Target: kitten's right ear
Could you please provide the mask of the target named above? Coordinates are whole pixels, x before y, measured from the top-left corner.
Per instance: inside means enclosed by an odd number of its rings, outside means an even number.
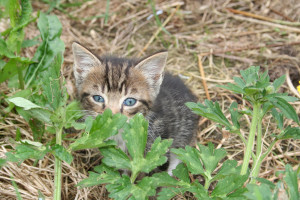
[[[92,53],[84,47],[79,44],[75,42],[72,44],[72,48],[74,59],[74,69],[73,67],[76,83],[77,87],[78,86],[82,83],[84,79],[87,75],[91,69],[92,68],[101,65],[101,63],[99,59]]]

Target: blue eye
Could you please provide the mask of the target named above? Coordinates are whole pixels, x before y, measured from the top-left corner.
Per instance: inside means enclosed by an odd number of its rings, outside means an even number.
[[[131,106],[135,105],[137,100],[133,98],[128,98],[124,100],[123,104],[126,106]]]
[[[98,95],[94,95],[93,98],[96,102],[104,103],[104,98],[102,96]]]

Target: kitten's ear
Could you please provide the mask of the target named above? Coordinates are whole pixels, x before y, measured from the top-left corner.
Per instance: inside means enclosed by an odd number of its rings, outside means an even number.
[[[82,83],[84,79],[87,75],[89,73],[90,69],[101,64],[100,60],[92,53],[84,47],[79,44],[75,42],[72,44],[72,48],[74,59],[74,72],[76,83],[77,87],[78,86]]]
[[[166,64],[168,53],[169,52],[160,52],[146,58],[138,63],[135,67],[136,68],[140,70],[145,77],[146,77],[147,81],[153,90],[156,96],[157,95],[159,91],[161,83],[162,83],[163,77],[164,68]]]

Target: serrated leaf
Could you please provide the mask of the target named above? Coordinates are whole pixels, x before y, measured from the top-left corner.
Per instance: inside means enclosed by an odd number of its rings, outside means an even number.
[[[22,64],[20,63],[20,59],[16,58],[12,58],[6,63],[0,71],[0,83],[1,83],[16,75],[18,72],[18,70],[22,70],[21,71],[25,69],[27,65],[26,64]]]
[[[120,178],[115,182],[111,184],[106,185],[106,189],[110,192],[109,197],[112,198],[120,200],[127,200],[130,194],[131,194],[132,186],[133,186],[130,182],[130,181],[129,177],[125,175]]]
[[[284,130],[283,134],[281,134],[278,136],[276,136],[278,140],[279,139],[289,139],[291,138],[296,139],[300,139],[300,128],[298,127],[293,127],[289,126]]]
[[[49,67],[46,71],[42,72],[41,76],[43,84],[42,85],[43,90],[43,94],[46,98],[48,103],[53,110],[54,111],[58,109],[60,107],[66,103],[63,101],[67,99],[63,97],[66,95],[66,90],[65,88],[61,88],[60,71],[61,65],[63,61],[63,58],[61,54],[57,54],[57,57],[55,57],[53,62],[49,65]]]
[[[234,84],[230,83],[228,83],[227,86],[221,85],[217,85],[217,87],[223,88],[234,92],[235,93],[240,94],[244,94],[244,92],[243,88],[240,87]]]
[[[10,48],[8,48],[6,43],[2,38],[1,36],[0,38],[0,55],[2,56],[6,56],[8,58],[14,58],[16,57],[13,52],[8,49]]]
[[[143,163],[143,165],[141,167],[142,172],[150,173],[148,172],[150,172],[157,167],[162,165],[167,161],[167,157],[165,156],[164,156],[167,152],[172,143],[172,140],[170,139],[167,140],[167,139],[161,141],[161,138],[159,137],[155,139],[154,143],[153,143],[149,152],[147,152],[145,160]],[[136,163],[140,162],[138,161],[140,160],[136,160]],[[132,163],[133,167],[135,162]]]
[[[91,119],[86,121],[86,130],[88,130],[88,132],[84,134],[81,138],[79,138],[73,143],[68,147],[74,151],[77,150],[92,148],[99,148],[101,147],[115,145],[116,143],[112,141],[105,142],[105,140],[112,136],[117,134],[119,131],[124,125],[127,119],[126,117],[120,114],[112,115],[112,112],[109,110],[105,110],[105,111],[102,115],[98,115],[94,120]]]
[[[285,117],[286,117],[293,120],[297,123],[299,124],[299,119],[297,114],[294,108],[285,100],[279,97],[272,97],[274,98],[269,98],[269,100],[275,107],[279,108]]]
[[[219,149],[215,149],[213,144],[210,142],[209,141],[208,146],[203,146],[205,145],[198,144],[200,151],[199,155],[200,155],[202,162],[204,165],[205,170],[205,174],[210,175],[215,169],[220,161],[226,156],[226,152],[225,150],[221,148]]]
[[[20,163],[27,159],[33,159],[40,160],[51,150],[46,146],[42,146],[42,144],[34,142],[27,141],[23,141],[26,143],[22,143],[16,146],[16,150],[11,152],[7,152],[6,154],[7,158],[7,161],[16,162]]]
[[[230,110],[231,118],[233,125],[238,129],[240,129],[239,118],[240,120],[241,115],[238,111],[238,106],[237,102],[233,102],[230,107],[229,110]]]
[[[64,51],[65,47],[63,41],[59,38],[62,30],[62,26],[57,16],[53,15],[49,16],[41,12],[38,21],[38,27],[42,37],[43,41],[41,45],[38,48],[33,58],[36,62],[28,67],[25,77],[26,86],[30,85],[32,81],[36,78],[38,73],[46,70],[53,61],[58,54],[61,55]]]
[[[66,112],[65,119],[66,123],[65,124],[65,128],[75,127],[78,131],[79,130],[83,129],[85,127],[84,123],[77,123],[77,120],[84,116],[84,115],[80,108],[80,103],[78,101],[74,101],[70,103],[69,103],[66,108]]]
[[[41,121],[35,118],[31,118],[29,121],[29,125],[32,131],[33,135],[34,141],[41,141],[43,135],[45,131],[45,123],[44,123]]]
[[[147,140],[148,122],[143,118],[141,114],[137,115],[135,115],[129,122],[129,127],[126,127],[123,133],[122,132],[122,136],[126,144],[126,146],[130,155],[132,159],[140,159],[144,157],[144,151],[146,146]]]
[[[275,89],[275,92],[284,84],[286,77],[287,76],[283,75],[277,79],[274,80],[273,85]]]
[[[178,149],[171,149],[171,152],[177,155],[177,158],[184,162],[189,170],[192,174],[199,174],[204,175],[204,171],[201,160],[200,159],[200,152],[196,149],[189,146],[186,146],[185,149],[180,148]]]
[[[218,102],[215,102],[215,105],[212,101],[206,100],[205,101],[205,105],[201,104],[202,103],[187,102],[185,105],[190,108],[193,112],[199,115],[207,118],[213,121],[221,124],[229,129],[231,129],[232,126],[224,115],[219,106]]]
[[[208,189],[207,191],[200,183],[196,182],[194,182],[191,187],[188,188],[188,191],[193,193],[196,198],[199,199],[204,199],[208,200],[212,198],[209,197]]]
[[[245,187],[247,187],[248,191],[244,193],[244,196],[248,198],[246,199],[253,200],[270,200],[274,199],[271,197],[273,196],[271,190],[269,186],[265,184],[258,185],[250,184],[249,184]]]
[[[13,97],[15,98],[10,98],[9,100],[10,102],[15,104],[16,106],[24,108],[24,110],[29,110],[35,108],[41,108],[41,107],[24,98],[22,97]]]
[[[298,190],[298,183],[297,176],[297,172],[292,169],[291,165],[287,164],[285,167],[285,177],[283,178],[287,185],[287,190],[289,195],[289,199],[292,200],[299,200],[300,196],[300,194]]]
[[[248,174],[244,175],[234,174],[231,175],[226,177],[218,181],[218,182],[211,194],[212,197],[224,197],[228,194],[242,187],[247,180],[248,178]]]
[[[63,161],[64,161],[69,164],[71,164],[71,163],[73,159],[73,158],[70,152],[69,152],[62,146],[58,144],[55,144],[52,148],[53,152],[54,150],[53,154],[58,158]]]
[[[104,157],[102,160],[102,162],[106,165],[110,167],[113,167],[117,169],[131,169],[130,159],[129,158],[123,151],[118,148],[114,147],[107,147],[100,149],[101,153]]]
[[[187,183],[190,183],[190,179],[187,167],[182,163],[178,164],[176,168],[172,171],[174,176],[175,176],[181,180]]]
[[[283,130],[283,114],[278,112],[274,107],[271,111],[272,116],[273,116],[277,123],[278,128],[281,130]]]
[[[233,77],[233,79],[235,82],[236,84],[237,82],[237,86],[241,88],[244,88],[246,85],[244,81],[239,77]]]
[[[158,194],[157,200],[169,200],[173,198],[174,197],[179,194],[183,196],[184,194],[187,190],[187,188],[180,188],[170,187],[166,187],[168,188],[163,188]]]
[[[222,165],[222,166],[218,172],[213,178],[212,181],[219,180],[225,178],[227,176],[229,176],[233,174],[239,175],[241,170],[241,166],[238,166],[237,168],[237,161],[235,160],[226,160]]]
[[[104,184],[108,184],[108,183],[112,184],[118,181],[121,177],[118,171],[116,171],[113,169],[103,164],[100,165],[95,167],[94,170],[98,173],[93,172],[89,172],[89,177],[81,181],[77,184],[77,186],[84,187],[91,187],[97,185]]]

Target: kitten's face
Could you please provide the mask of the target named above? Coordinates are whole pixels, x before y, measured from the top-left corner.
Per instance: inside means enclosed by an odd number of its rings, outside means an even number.
[[[111,109],[113,113],[122,113],[130,118],[137,113],[147,114],[151,107],[159,91],[163,76],[163,70],[166,62],[167,52],[158,53],[139,62],[131,60],[119,58],[98,58],[86,49],[77,43],[73,43],[74,65],[74,72],[79,98],[84,109],[87,110],[89,115],[95,116],[102,113],[107,108]]]

